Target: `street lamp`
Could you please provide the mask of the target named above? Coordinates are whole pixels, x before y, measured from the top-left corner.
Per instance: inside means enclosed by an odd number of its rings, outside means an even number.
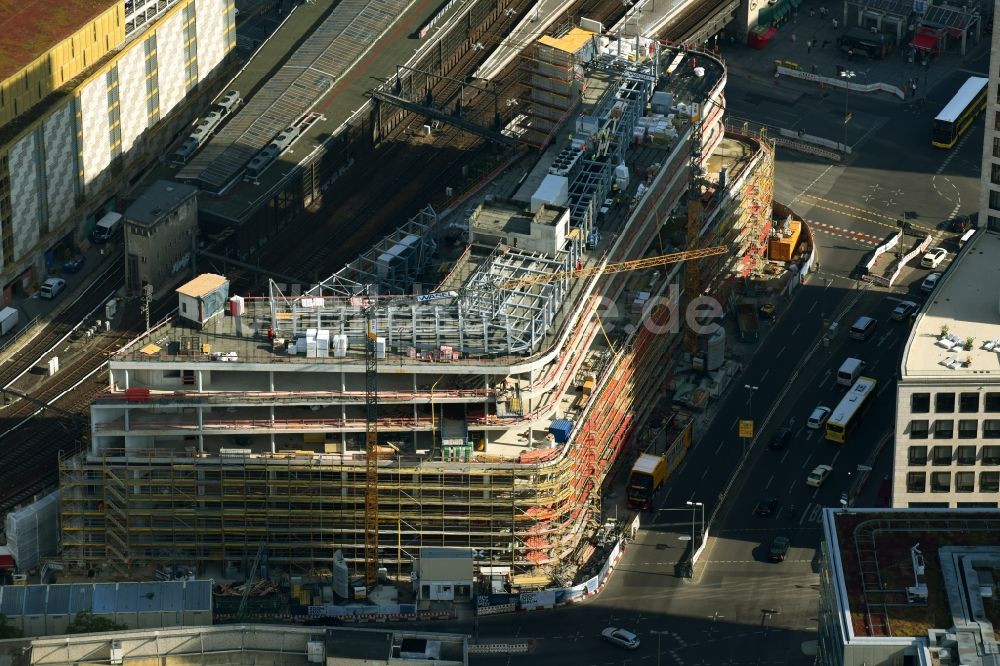
[[[692,508],[692,562],[694,557],[694,553],[696,550],[694,543],[694,520],[696,507],[701,507],[701,522],[698,540],[698,548],[700,548],[703,542],[704,536],[704,504],[700,502],[687,501],[686,504]]]
[[[650,633],[656,635],[657,635],[657,666],[660,666],[661,662],[661,641],[662,635],[669,633],[668,631],[664,630],[651,630]]]
[[[748,390],[748,394],[747,403],[749,415],[749,420],[753,423],[752,400],[753,395],[759,388],[759,386],[747,384],[743,387]],[[744,456],[746,456],[748,449],[745,442],[743,453]],[[743,438],[747,440],[752,438]]]
[[[849,99],[850,81],[857,76],[857,72],[850,70],[840,70],[840,75],[845,81],[845,109],[843,122],[844,126],[844,139],[843,143],[845,153],[847,148],[847,126],[850,119],[849,108]]]

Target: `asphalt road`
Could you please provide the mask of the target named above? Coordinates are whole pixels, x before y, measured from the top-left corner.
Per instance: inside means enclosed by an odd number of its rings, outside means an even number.
[[[582,605],[551,611],[481,618],[476,632],[480,638],[532,638],[535,646],[531,655],[502,659],[520,664],[741,664],[813,664],[809,643],[816,640],[818,581],[819,513],[822,507],[838,506],[841,492],[850,488],[860,465],[871,463],[874,468],[855,505],[878,505],[880,481],[891,468],[891,445],[872,461],[873,448],[893,427],[896,372],[910,324],[892,321],[888,315],[901,299],[924,300],[918,286],[927,270],[906,269],[899,284],[891,289],[862,288],[850,276],[855,266],[904,216],[953,251],[956,235],[940,231],[942,221],[976,211],[982,131],[980,126],[952,151],[933,150],[928,139],[931,119],[967,74],[957,73],[932,90],[923,104],[900,104],[863,96],[851,102],[854,126],[848,136],[856,154],[844,165],[834,165],[793,153],[779,153],[775,194],[816,227],[822,270],[789,301],[721,402],[717,416],[657,501],[660,511],[648,516],[602,594]],[[836,445],[803,425],[815,405],[834,406],[844,392],[835,382],[836,371],[847,356],[861,357],[880,386],[874,404],[846,445]],[[792,105],[785,96],[770,104],[766,94],[732,77],[728,91],[729,113],[820,134],[843,100],[804,96]],[[691,580],[676,578],[673,570],[692,538],[700,539],[701,508],[687,506],[688,501],[703,503],[711,537]],[[599,641],[600,630],[608,626],[626,627],[640,635],[641,647],[631,652]],[[879,319],[877,334],[865,342],[847,339],[846,329],[862,313]],[[787,560],[776,565],[765,560],[770,540],[779,535],[792,539]],[[834,466],[833,475],[818,489],[804,485],[808,472],[820,463]],[[794,430],[791,446],[773,451],[766,444],[775,430],[789,424]],[[736,429],[738,419],[753,418],[758,434],[748,452]],[[824,319],[841,320],[841,331],[828,348],[819,343]],[[765,496],[779,500],[774,516],[755,516],[755,504]],[[497,662],[501,658],[477,657],[474,661]]]

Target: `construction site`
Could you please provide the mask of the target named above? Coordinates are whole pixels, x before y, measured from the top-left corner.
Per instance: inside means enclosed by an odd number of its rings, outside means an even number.
[[[616,471],[645,449],[642,432],[664,425],[675,457],[691,446],[690,406],[653,412],[667,385],[681,380],[706,395],[721,391],[735,372],[721,330],[702,334],[679,322],[696,296],[712,295],[726,312],[745,279],[761,273],[772,226],[773,146],[767,138],[724,123],[726,68],[718,56],[619,33],[616,39],[576,26],[558,37],[540,37],[524,58],[532,104],[504,133],[543,149],[510,198],[487,197],[447,219],[428,206],[347,266],[300,294],[273,282],[266,297],[240,297],[225,276],[203,274],[177,290],[178,311],[110,357],[107,390],[92,401],[88,450],[60,458],[61,558],[68,570],[132,579],[181,562],[203,575],[239,579],[254,569],[264,546],[269,567],[299,574],[331,569],[337,552],[370,584],[377,574],[406,580],[423,547],[469,548],[478,566],[508,573],[512,585],[525,589],[574,578],[592,550],[591,539],[603,522],[602,496]]]

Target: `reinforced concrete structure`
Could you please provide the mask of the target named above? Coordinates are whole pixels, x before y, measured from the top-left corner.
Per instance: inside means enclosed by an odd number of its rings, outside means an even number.
[[[0,9],[0,279],[5,304],[32,291],[61,253],[71,254],[106,211],[121,207],[117,199],[130,187],[136,173],[159,155],[193,115],[192,101],[210,92],[207,85],[219,76],[235,44],[233,0],[66,0],[55,8],[44,2],[4,3]]]
[[[636,60],[607,58],[589,68],[572,140],[542,160],[524,181],[531,192],[548,176],[565,171],[567,201],[541,203],[533,214],[528,203],[485,202],[470,219],[472,243],[449,256],[433,211],[423,212],[350,266],[301,295],[273,284],[268,298],[236,300],[229,312],[198,325],[175,317],[111,358],[108,391],[93,402],[90,449],[60,461],[63,559],[71,570],[106,562],[122,576],[175,560],[200,567],[249,567],[263,542],[270,566],[299,572],[330,567],[338,548],[357,567],[365,549],[365,286],[375,285],[378,387],[380,567],[403,577],[427,548],[471,548],[478,566],[499,567],[542,584],[573,569],[600,519],[601,489],[644,422],[679,344],[668,307],[634,307],[637,287],[666,296],[676,291],[680,264],[653,272],[572,279],[568,270],[662,253],[665,241],[683,243],[691,126],[684,112],[647,120],[670,124],[673,136],[636,134],[653,93],[673,90],[675,101],[706,99],[703,142],[704,245],[727,244],[733,251],[705,267],[705,284],[719,291],[746,268],[746,253],[758,252],[769,217],[773,151],[767,140],[737,131],[723,142],[725,66],[711,54],[655,49]],[[624,316],[597,317],[600,304],[615,303]],[[663,62],[675,65],[669,82],[654,74]],[[604,240],[588,248],[585,232],[599,228]],[[679,457],[690,443],[690,429],[677,434]],[[428,285],[430,295],[407,294],[414,283]],[[578,155],[569,168],[555,156]],[[725,187],[711,181],[722,170]]]
[[[995,545],[1000,531],[1000,511],[976,509],[943,510],[931,509],[854,510],[826,509],[823,514],[823,527],[818,654],[818,663],[831,666],[862,666],[866,664],[912,664],[916,666],[994,666],[999,654],[996,628],[1000,613],[995,602],[1000,559]]]

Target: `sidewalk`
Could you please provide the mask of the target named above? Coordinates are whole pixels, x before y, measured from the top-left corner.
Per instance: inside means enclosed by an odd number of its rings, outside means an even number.
[[[883,59],[877,60],[855,56],[852,60],[836,46],[836,37],[844,31],[842,4],[805,0],[791,19],[785,22],[763,50],[755,50],[742,43],[720,42],[721,52],[731,75],[735,74],[745,79],[759,81],[769,87],[790,88],[794,90],[817,92],[817,83],[783,77],[775,80],[775,60],[796,63],[801,70],[830,78],[838,78],[837,64],[857,73],[852,82],[861,85],[879,82],[907,89],[908,82],[915,79],[917,83],[916,96],[908,89],[906,101],[889,94],[879,94],[881,99],[898,103],[908,103],[913,99],[921,101],[930,89],[986,52],[990,46],[989,36],[985,36],[977,43],[970,41],[965,58],[955,53],[945,53],[930,59],[926,67],[922,63],[919,53],[912,63],[908,61],[909,43],[905,36],[902,45]],[[826,19],[820,16],[820,7],[830,10]],[[833,26],[833,17],[841,24],[837,30]]]

